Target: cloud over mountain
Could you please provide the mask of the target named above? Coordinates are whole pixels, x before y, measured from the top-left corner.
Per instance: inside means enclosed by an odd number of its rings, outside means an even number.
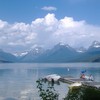
[[[100,38],[100,26],[96,26],[88,24],[85,20],[77,21],[76,21],[71,17],[66,17],[66,16],[63,18],[58,20],[52,12],[52,14],[48,13],[44,18],[38,18],[31,22],[31,24],[27,24],[23,22],[19,23],[15,23],[11,24],[5,21],[1,20],[0,21],[0,47],[9,51],[16,51],[25,50],[31,48],[35,45],[41,45],[47,48],[51,47],[59,42],[62,42],[70,44],[70,45],[75,47],[80,46],[89,46],[91,42],[95,40],[99,40]]]

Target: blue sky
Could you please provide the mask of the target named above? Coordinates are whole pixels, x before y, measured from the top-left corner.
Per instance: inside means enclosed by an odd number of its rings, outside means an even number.
[[[41,46],[45,48],[49,48],[53,47],[56,43],[62,42],[66,44],[68,44],[75,48],[83,46],[87,47],[95,40],[99,41],[100,39],[100,0],[0,0],[0,48],[6,50],[4,51],[13,52],[17,52],[26,51],[32,49],[37,46]]]
[[[99,21],[100,15],[100,0],[0,0],[0,18],[3,20],[5,20],[11,23],[12,22],[24,22],[28,23],[35,19],[39,17],[41,17],[45,16],[48,12],[48,11],[43,11],[41,8],[45,6],[52,6],[57,8],[57,10],[55,11],[49,11],[54,13],[55,13],[56,17],[59,18],[59,19],[65,17],[63,16],[68,16],[72,17],[76,20],[85,20],[89,23],[93,24],[100,25],[100,19]]]

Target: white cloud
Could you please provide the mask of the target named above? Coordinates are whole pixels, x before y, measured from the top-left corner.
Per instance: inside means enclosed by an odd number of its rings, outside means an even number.
[[[43,6],[45,7],[41,8],[42,10],[49,11],[56,11],[58,9],[56,7],[48,6]]]
[[[5,21],[0,20],[0,29],[2,29],[8,25],[9,24]]]
[[[35,45],[41,45],[47,48],[49,48],[61,41],[65,43],[67,43],[71,45],[72,46],[76,47],[81,46],[85,46],[85,47],[89,46],[92,41],[97,40],[99,41],[100,39],[100,27],[98,26],[91,25],[87,23],[86,22],[85,20],[77,21],[76,21],[71,17],[65,17],[59,20],[55,17],[55,14],[51,14],[49,13],[43,18],[38,18],[33,21],[32,22],[31,24],[27,24],[22,22],[23,23],[19,23],[9,24],[8,22],[0,20],[0,47],[9,51],[13,51],[28,50],[34,46]]]

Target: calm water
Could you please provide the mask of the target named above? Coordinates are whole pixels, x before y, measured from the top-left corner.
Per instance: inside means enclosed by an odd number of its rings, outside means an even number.
[[[38,93],[36,87],[36,80],[49,74],[54,74],[54,73],[58,74],[62,76],[70,75],[75,77],[79,77],[82,70],[87,70],[86,74],[88,75],[92,73],[96,81],[100,81],[100,64],[98,63],[76,63],[58,64],[32,64],[23,63],[19,64],[15,63],[11,64],[10,63],[8,64],[0,64],[0,100],[39,100]],[[60,98],[64,97],[66,94],[68,90],[67,84],[60,83],[62,84],[60,86],[55,87],[58,92],[59,94],[60,92]],[[69,71],[67,70],[69,67]]]

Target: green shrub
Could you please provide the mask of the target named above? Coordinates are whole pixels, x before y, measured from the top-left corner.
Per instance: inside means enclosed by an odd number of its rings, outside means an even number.
[[[69,91],[67,95],[64,99],[65,100],[100,100],[100,90],[98,89],[96,89],[92,87],[80,86],[82,87],[74,87],[71,89],[69,89]]]
[[[58,100],[59,95],[55,89],[54,90],[54,85],[49,83],[47,83],[42,79],[40,79],[35,82],[37,82],[37,86],[39,94],[39,96],[40,96],[42,100]]]

